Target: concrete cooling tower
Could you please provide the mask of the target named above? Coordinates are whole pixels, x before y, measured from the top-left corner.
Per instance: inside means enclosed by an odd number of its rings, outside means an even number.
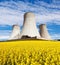
[[[20,33],[20,27],[17,25],[13,25],[13,29],[10,37],[9,40],[19,39]]]
[[[43,39],[47,40],[51,40],[51,38],[48,32],[47,28],[45,24],[41,24],[40,27],[40,34]]]
[[[20,37],[24,36],[35,37],[40,38],[40,35],[36,26],[35,19],[35,15],[33,13],[29,12],[27,13],[25,13],[24,17],[23,28],[21,32]]]

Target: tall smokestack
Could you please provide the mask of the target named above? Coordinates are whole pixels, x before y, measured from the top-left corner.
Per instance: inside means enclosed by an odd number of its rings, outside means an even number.
[[[36,26],[35,19],[35,15],[33,13],[29,12],[28,12],[26,13],[25,13],[24,17],[23,28],[21,32],[20,37],[24,36],[35,37],[40,38],[40,35]]]
[[[17,25],[13,25],[13,29],[10,37],[9,40],[19,39],[20,31],[20,27]]]
[[[51,40],[51,38],[48,32],[47,28],[45,24],[41,24],[40,27],[40,33],[41,37],[45,39],[46,40]]]

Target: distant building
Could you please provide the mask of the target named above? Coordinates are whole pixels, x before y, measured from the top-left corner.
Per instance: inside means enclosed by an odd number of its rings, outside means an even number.
[[[33,13],[29,12],[28,12],[24,14],[24,19],[22,31],[20,33],[20,26],[17,25],[13,25],[13,29],[10,37],[9,36],[9,40],[22,39],[40,39],[47,40],[51,40],[51,37],[48,32],[47,28],[45,24],[41,24],[40,27],[40,34],[36,26],[36,21],[35,23],[36,19],[35,21],[35,15]]]
[[[49,34],[47,29],[46,24],[41,24],[40,27],[40,34],[43,39],[47,40],[51,40],[51,36]]]
[[[23,26],[20,36],[21,39],[22,37],[22,36],[35,37],[40,38],[40,35],[36,26],[36,21],[35,23],[36,19],[35,21],[35,15],[33,13],[29,12],[27,12],[26,14],[25,12],[24,19]]]
[[[10,37],[9,36],[9,40],[19,39],[20,33],[20,27],[17,25],[13,25],[13,29]]]

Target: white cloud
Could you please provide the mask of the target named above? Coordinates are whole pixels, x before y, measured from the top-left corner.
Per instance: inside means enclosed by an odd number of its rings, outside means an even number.
[[[56,24],[57,23],[60,23],[60,22],[57,22],[58,21],[60,21],[60,10],[53,9],[49,10],[51,9],[49,7],[53,8],[52,5],[46,4],[48,3],[40,2],[40,6],[38,3],[38,6],[35,2],[35,4],[27,3],[29,2],[26,3],[25,1],[25,3],[21,1],[17,2],[12,1],[10,2],[6,2],[8,1],[4,2],[1,2],[0,5],[0,24],[10,24],[8,25],[12,24],[10,25],[14,24],[18,24],[22,25],[23,23],[23,16],[25,12],[31,11],[35,13],[36,17],[36,21],[40,23],[43,22],[43,23],[50,22],[53,20],[56,20]],[[52,4],[55,6],[57,5]],[[49,8],[46,8],[47,7]],[[55,12],[55,10],[56,10],[56,11]]]
[[[0,41],[7,40],[8,40],[9,36],[0,36]]]
[[[60,9],[60,5],[59,2],[60,4],[60,0],[59,1],[57,0],[53,1],[55,0],[52,0],[52,3],[50,4],[47,3],[42,1],[36,0],[35,3],[36,5],[43,6],[49,8],[53,8],[57,9],[55,8]],[[57,3],[58,1],[59,3]]]
[[[18,23],[21,24],[22,22],[21,21],[23,21],[23,13],[22,12],[19,13],[18,11],[12,10],[7,8],[0,8],[0,24],[17,24]],[[21,14],[20,13],[21,13]]]
[[[51,38],[52,36],[52,39],[60,39],[60,34],[52,34]]]
[[[58,24],[58,21],[60,21],[60,15],[57,14],[50,14],[50,13],[46,15],[40,15],[38,14],[36,15],[36,21],[38,21],[39,23],[46,23],[49,22],[49,23],[52,22],[53,23],[52,21],[55,20],[55,23],[57,23]],[[60,22],[59,22],[60,23]]]

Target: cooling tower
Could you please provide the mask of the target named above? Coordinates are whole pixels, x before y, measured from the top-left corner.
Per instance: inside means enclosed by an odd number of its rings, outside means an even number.
[[[51,40],[51,38],[48,32],[47,28],[45,24],[41,24],[40,27],[40,34],[43,39],[47,40]]]
[[[20,38],[23,36],[35,37],[40,38],[40,35],[36,26],[35,17],[35,15],[33,13],[29,12],[27,13],[25,13],[24,18],[23,26],[20,36]]]
[[[9,40],[19,39],[20,33],[20,27],[17,25],[13,25],[13,29],[10,37]]]

